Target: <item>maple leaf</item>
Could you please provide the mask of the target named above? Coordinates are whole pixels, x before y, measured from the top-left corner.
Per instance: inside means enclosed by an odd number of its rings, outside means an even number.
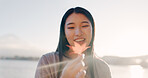
[[[90,48],[90,46],[86,47],[86,43],[85,43],[81,45],[76,42],[74,42],[74,46],[66,45],[68,47],[74,51],[69,54],[75,53],[74,54],[82,55],[81,54],[88,48]]]

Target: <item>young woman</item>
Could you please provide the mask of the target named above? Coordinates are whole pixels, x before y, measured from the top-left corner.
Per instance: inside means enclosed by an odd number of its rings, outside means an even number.
[[[97,58],[93,51],[94,46],[93,46],[95,31],[95,27],[93,18],[91,14],[86,9],[79,7],[75,7],[77,8],[72,8],[67,11],[64,15],[61,22],[60,30],[60,34],[59,43],[56,51],[54,52],[48,53],[42,56],[39,61],[36,72],[35,77],[36,78],[111,78],[111,74],[108,66],[104,61],[99,58]]]

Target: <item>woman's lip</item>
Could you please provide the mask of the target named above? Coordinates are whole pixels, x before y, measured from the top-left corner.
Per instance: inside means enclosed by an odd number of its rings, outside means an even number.
[[[81,45],[85,43],[85,39],[81,41],[74,41]]]
[[[86,39],[84,38],[78,38],[74,40],[76,42],[81,45],[84,44]]]
[[[75,41],[79,42],[80,41],[84,41],[86,39],[84,38],[78,38],[73,41]]]

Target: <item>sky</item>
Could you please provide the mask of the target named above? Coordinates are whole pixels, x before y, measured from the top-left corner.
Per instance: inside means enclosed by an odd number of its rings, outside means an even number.
[[[79,6],[87,9],[93,15],[95,22],[96,29],[95,34],[95,40],[94,44],[95,48],[94,48],[97,55],[100,56],[104,56],[108,55],[125,57],[134,56],[138,56],[148,54],[148,4],[147,6],[148,2],[147,0],[0,0],[0,56],[17,56],[15,55],[24,56],[40,56],[46,53],[55,51],[58,45],[60,24],[62,17],[66,11],[70,8],[76,7]]]

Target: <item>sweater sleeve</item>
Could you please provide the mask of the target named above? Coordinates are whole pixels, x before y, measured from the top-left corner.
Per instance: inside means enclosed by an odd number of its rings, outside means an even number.
[[[39,61],[37,67],[35,75],[35,78],[57,78],[57,74],[59,67],[58,69],[58,64],[57,63],[59,62],[58,58],[58,54],[55,52],[50,52],[52,53],[48,53],[42,56]]]
[[[47,66],[49,65],[47,60],[45,56],[43,55],[40,59],[38,63],[35,75],[35,78],[51,78],[50,75],[50,67]]]

